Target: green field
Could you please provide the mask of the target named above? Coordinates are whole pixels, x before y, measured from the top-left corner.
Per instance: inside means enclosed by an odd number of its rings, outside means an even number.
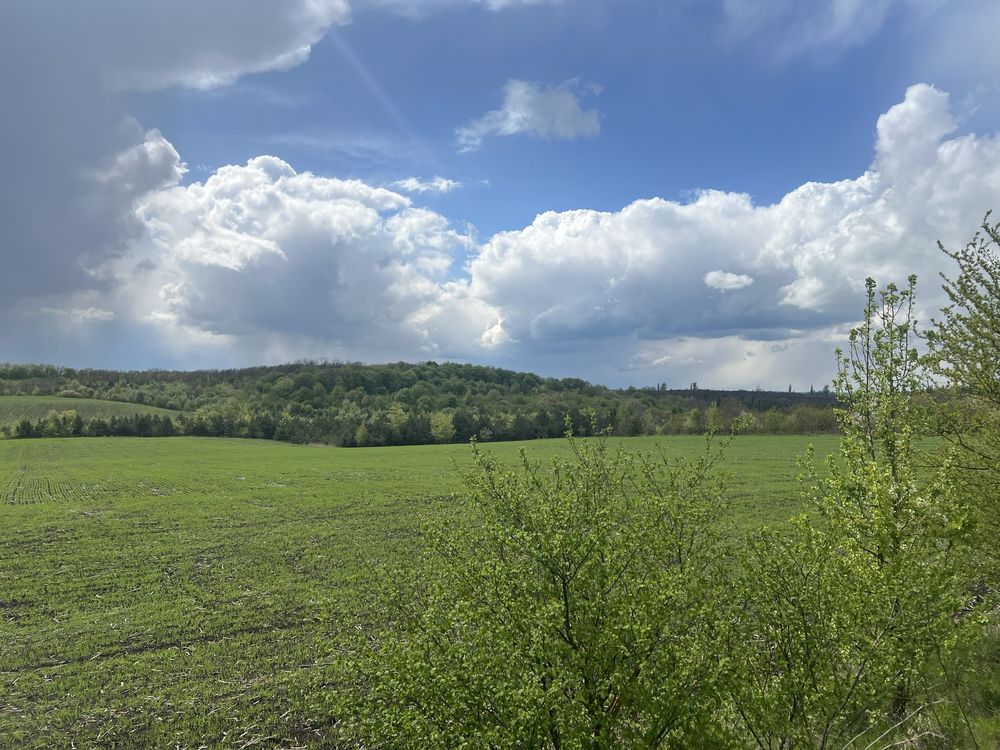
[[[469,446],[421,446],[374,449],[337,449],[262,442],[190,438],[150,439],[0,440],[0,747],[11,747],[322,747],[331,718],[322,698],[334,689],[331,664],[339,639],[362,622],[375,590],[372,573],[379,562],[405,559],[418,549],[421,524],[435,515],[462,513],[461,471],[472,464]],[[741,437],[731,448],[724,468],[734,476],[732,519],[741,524],[780,520],[801,509],[796,460],[811,441],[820,456],[835,449],[836,437]],[[669,455],[693,455],[704,446],[701,438],[622,439],[630,450],[665,449]],[[564,440],[523,443],[539,459],[568,449]],[[520,444],[496,444],[485,448],[513,460]]]
[[[51,396],[18,396],[0,396],[0,424],[26,419],[34,421],[47,417],[52,412],[60,413],[70,410],[76,411],[83,419],[119,417],[145,413],[155,415],[177,417],[180,412],[140,404],[83,398],[74,398]]]

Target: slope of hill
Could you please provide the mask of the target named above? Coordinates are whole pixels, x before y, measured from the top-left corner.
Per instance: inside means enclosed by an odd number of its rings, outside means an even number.
[[[26,419],[34,421],[45,418],[53,412],[60,414],[67,411],[74,411],[86,420],[101,418],[106,419],[142,414],[176,417],[180,415],[178,411],[140,404],[102,400],[89,398],[77,398],[53,396],[40,396],[8,395],[0,397],[0,423],[13,422]]]
[[[825,392],[802,393],[753,391],[669,390],[662,383],[650,388],[611,389],[575,378],[556,379],[491,367],[434,362],[369,365],[354,363],[303,362],[275,366],[193,372],[76,370],[45,365],[0,365],[0,394],[68,395],[154,406],[188,413],[178,418],[178,433],[211,436],[243,437],[352,446],[465,442],[474,437],[484,441],[559,437],[569,424],[577,435],[586,435],[596,428],[620,435],[697,434],[709,429],[728,430],[738,416],[749,424],[749,431],[770,434],[833,432],[832,396]]]

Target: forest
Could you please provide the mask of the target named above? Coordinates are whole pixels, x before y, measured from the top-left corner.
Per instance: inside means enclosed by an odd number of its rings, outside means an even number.
[[[17,438],[99,436],[157,437],[179,435],[249,438],[342,446],[366,446],[504,441],[561,437],[568,427],[583,437],[595,430],[621,436],[700,433],[729,430],[739,420],[743,431],[754,434],[810,434],[835,432],[834,399],[827,387],[803,392],[701,390],[695,383],[680,391],[661,384],[646,388],[611,389],[575,378],[558,379],[484,366],[435,362],[370,365],[355,363],[303,362],[291,364],[233,370],[124,372],[64,368],[46,365],[0,365],[0,396],[32,395],[125,402],[172,410],[176,414],[87,417],[63,409],[34,420],[23,418],[0,426],[0,435]]]

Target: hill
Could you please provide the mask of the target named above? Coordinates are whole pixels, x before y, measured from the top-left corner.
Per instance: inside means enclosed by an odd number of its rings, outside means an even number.
[[[16,422],[23,419],[36,420],[46,418],[52,412],[61,413],[73,410],[86,420],[101,418],[106,419],[142,414],[178,417],[180,412],[168,409],[140,404],[85,398],[77,398],[53,396],[9,396],[0,396],[0,424],[7,422]]]
[[[833,398],[828,392],[802,393],[754,391],[718,391],[702,389],[669,390],[663,383],[647,388],[612,389],[576,378],[544,378],[534,374],[483,366],[433,362],[366,365],[357,363],[303,362],[291,364],[230,370],[176,371],[138,371],[80,370],[44,365],[0,365],[0,395],[71,396],[152,406],[188,413],[178,418],[176,433],[323,443],[346,446],[465,442],[474,437],[484,441],[561,437],[569,424],[577,435],[586,435],[596,428],[624,436],[703,433],[706,429],[728,430],[738,416],[748,423],[748,431],[766,434],[802,434],[834,431]]]

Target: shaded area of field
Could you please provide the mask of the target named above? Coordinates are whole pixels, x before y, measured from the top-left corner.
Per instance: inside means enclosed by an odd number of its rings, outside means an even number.
[[[66,746],[169,747],[281,745],[320,746],[330,714],[323,708],[338,636],[357,625],[376,590],[370,581],[377,563],[403,559],[416,553],[421,525],[435,515],[463,513],[461,471],[472,464],[468,445],[344,450],[219,438],[0,441],[0,664],[0,746],[35,747]],[[835,438],[743,437],[731,447],[724,469],[732,475],[732,517],[736,523],[778,522],[801,509],[796,460],[811,441],[820,457],[835,448]],[[693,455],[704,447],[701,438],[623,439],[629,450],[665,450],[670,455]],[[513,461],[521,445],[540,459],[568,449],[564,441],[535,441],[525,444],[494,444],[487,448]]]
[[[84,419],[120,417],[141,414],[177,417],[182,412],[140,404],[85,398],[75,398],[52,396],[31,396],[15,395],[13,396],[0,396],[0,424],[14,422],[21,419],[38,420],[46,417],[52,412],[60,413],[71,410],[76,412]]]

